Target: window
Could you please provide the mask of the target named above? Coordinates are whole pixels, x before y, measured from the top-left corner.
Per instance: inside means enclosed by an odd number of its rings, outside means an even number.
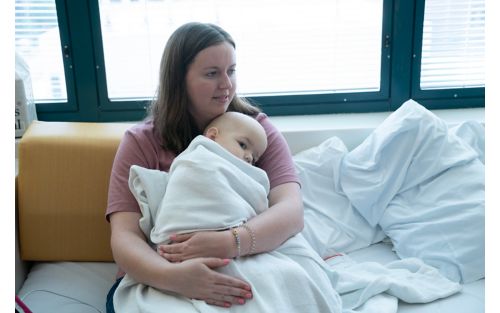
[[[485,12],[484,1],[480,0],[426,0],[425,5],[420,82],[421,89],[467,88],[484,87],[484,74],[485,38],[484,34]]]
[[[15,5],[15,45],[16,51],[24,60],[29,65],[34,97],[37,103],[46,102],[62,101],[63,102],[67,101],[66,81],[64,71],[63,60],[55,0],[16,0]]]
[[[484,106],[485,75],[484,60],[485,56],[484,17],[485,13],[484,0],[421,0],[416,2],[413,46],[412,79],[412,88],[410,96],[430,109],[470,107]]]
[[[183,0],[118,2],[107,0],[99,0],[100,19],[103,41],[107,88],[109,99],[138,98],[151,98],[156,90],[159,64],[165,42],[173,31],[182,24],[195,20],[218,24],[229,32],[236,41],[238,57],[238,92],[244,95],[267,94],[293,94],[335,92],[380,91],[381,47],[383,1],[379,0],[316,0],[312,1],[292,0],[285,3],[280,0],[257,0],[253,1],[233,0]]]
[[[160,57],[169,35],[180,25],[188,21],[213,22],[228,30],[236,41],[238,62],[238,92],[256,102],[269,115],[308,114],[347,112],[370,112],[394,110],[411,97],[430,109],[484,106],[484,0],[292,0],[288,1],[270,0],[181,0],[16,0],[16,50],[21,53],[31,67],[39,120],[107,121],[140,120],[156,91]],[[57,102],[65,102],[66,106],[57,106]]]

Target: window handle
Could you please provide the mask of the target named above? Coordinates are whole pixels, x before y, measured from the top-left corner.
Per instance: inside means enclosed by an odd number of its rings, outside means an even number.
[[[391,43],[391,39],[390,35],[386,35],[384,41],[384,46],[385,48],[389,48]]]
[[[63,48],[63,56],[66,58],[70,58],[70,49],[68,45],[64,45]]]

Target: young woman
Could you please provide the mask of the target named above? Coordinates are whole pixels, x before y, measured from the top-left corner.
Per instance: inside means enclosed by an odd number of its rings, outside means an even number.
[[[266,115],[236,95],[236,64],[235,43],[228,33],[216,25],[199,23],[188,23],[177,29],[168,40],[162,57],[157,98],[152,104],[149,118],[127,131],[116,154],[110,179],[106,217],[112,226],[111,245],[115,261],[121,269],[118,278],[127,273],[137,281],[147,285],[219,306],[228,307],[234,304],[241,305],[252,298],[252,290],[248,283],[237,278],[221,274],[213,269],[229,264],[229,259],[237,255],[237,246],[231,231],[205,232],[175,236],[172,244],[162,247],[162,256],[149,246],[139,226],[140,209],[128,186],[129,167],[134,164],[147,168],[168,171],[173,159],[188,146],[191,140],[202,132],[210,121],[227,111],[237,111],[254,117],[266,130],[268,147],[255,165],[266,171],[270,181],[269,208],[249,221],[247,225],[252,231],[254,238],[250,238],[250,232],[241,232],[240,245],[241,251],[249,251],[252,247],[254,253],[267,252],[279,247],[284,241],[301,231],[303,227],[303,210],[299,183],[288,146],[280,133],[271,123]],[[119,278],[108,294],[107,312],[114,312],[112,300],[114,291],[119,283]]]

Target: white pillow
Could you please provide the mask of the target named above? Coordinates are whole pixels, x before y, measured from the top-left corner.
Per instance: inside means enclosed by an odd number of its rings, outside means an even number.
[[[332,137],[316,147],[301,152],[294,156],[296,168],[301,181],[304,206],[305,225],[302,233],[316,251],[324,258],[331,256],[339,252],[348,252],[368,246],[383,239],[385,235],[378,226],[372,228],[365,220],[353,207],[345,195],[337,189],[338,181],[338,168],[343,157],[347,153],[347,149],[342,141],[336,137]]]
[[[470,145],[448,130],[446,123],[411,99],[393,113],[359,146],[347,154],[342,163],[340,180],[342,189],[357,209],[372,226],[379,225],[394,243],[394,249],[400,257],[419,257],[425,262],[436,267],[447,277],[456,281],[468,282],[484,277],[484,165],[479,161],[478,154]]]

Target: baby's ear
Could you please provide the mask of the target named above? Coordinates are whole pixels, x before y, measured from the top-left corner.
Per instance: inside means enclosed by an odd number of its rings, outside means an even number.
[[[215,126],[208,128],[205,132],[205,136],[211,139],[211,140],[215,140],[218,134],[218,130]]]

